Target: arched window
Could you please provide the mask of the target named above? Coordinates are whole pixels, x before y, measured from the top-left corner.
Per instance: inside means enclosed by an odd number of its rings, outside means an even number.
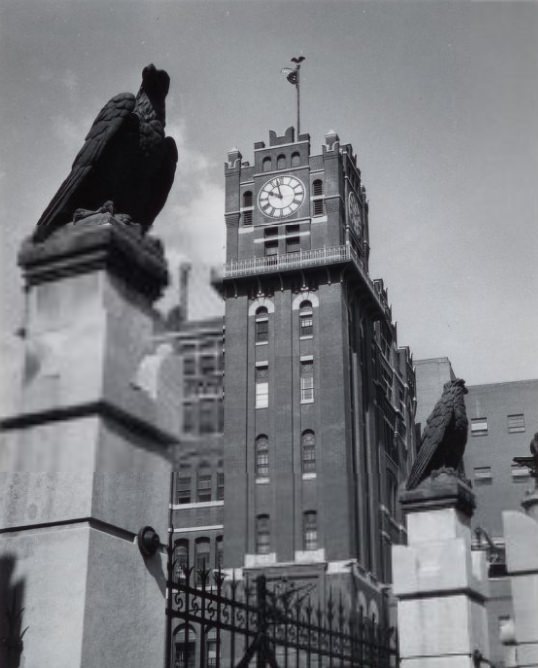
[[[312,188],[313,198],[314,196],[313,205],[313,215],[316,216],[324,214],[323,201],[323,182],[319,179],[313,180]]]
[[[267,172],[265,171],[270,171],[272,167],[272,162],[271,157],[268,156],[263,159],[262,166],[262,171]]]
[[[269,476],[269,448],[268,437],[265,435],[261,435],[256,438],[255,447],[255,460],[256,478],[264,478]]]
[[[311,430],[304,430],[301,437],[302,461],[302,469],[303,473],[312,473],[316,471],[316,459],[315,436],[314,432]]]
[[[189,542],[185,539],[181,539],[176,541],[174,549],[173,572],[174,581],[176,582],[185,577],[184,569],[188,568],[189,562]]]
[[[313,335],[313,314],[312,305],[310,301],[303,301],[300,305],[299,313],[300,323],[300,337],[309,337]]]
[[[208,570],[210,567],[210,542],[209,538],[197,538],[195,544],[195,568],[198,582],[202,581],[201,573]]]
[[[255,339],[256,343],[266,343],[268,340],[268,327],[269,323],[268,318],[268,312],[267,308],[262,306],[257,309],[255,315]]]
[[[253,196],[251,191],[247,191],[243,193],[243,209],[250,209],[242,211],[242,220],[244,225],[248,225],[252,224],[253,210],[252,212],[253,202]]]
[[[300,155],[298,152],[294,152],[291,157],[291,166],[294,167],[299,166],[300,164]]]
[[[317,513],[313,511],[304,512],[303,521],[304,543],[304,550],[317,550],[318,545]]]
[[[268,554],[270,551],[270,517],[266,514],[258,515],[256,519],[256,552],[259,554]]]
[[[284,155],[282,154],[278,156],[277,161],[277,169],[282,169],[286,168],[286,159]]]
[[[182,625],[174,630],[174,668],[195,668],[196,664],[196,633],[194,629],[191,625]]]

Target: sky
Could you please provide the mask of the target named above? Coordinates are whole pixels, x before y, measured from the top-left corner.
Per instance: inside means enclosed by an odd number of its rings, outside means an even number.
[[[384,279],[398,326],[398,344],[410,347],[415,359],[448,356],[456,373],[471,384],[538,378],[538,187],[538,2],[359,2],[299,0],[188,1],[128,0],[2,0],[0,11],[0,117],[0,219],[2,228],[0,329],[4,364],[10,360],[22,314],[22,283],[16,263],[17,250],[62,182],[98,111],[115,93],[138,90],[142,68],[151,61],[171,75],[171,87],[167,102],[167,133],[175,137],[180,153],[178,172],[167,203],[152,230],[164,240],[173,276],[180,260],[193,263],[191,318],[222,314],[222,304],[207,285],[209,268],[224,261],[224,163],[228,149],[237,146],[246,160],[253,160],[253,142],[267,140],[269,128],[281,133],[295,122],[295,91],[280,73],[292,56],[305,55],[301,73],[301,131],[310,133],[313,153],[320,153],[325,134],[332,129],[355,150],[370,203],[371,277]],[[160,306],[166,310],[177,297],[173,286]]]

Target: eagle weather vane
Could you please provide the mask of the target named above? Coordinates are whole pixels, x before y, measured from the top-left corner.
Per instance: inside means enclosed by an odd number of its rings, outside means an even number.
[[[301,64],[306,58],[302,56],[291,58],[291,62],[296,63],[294,68],[287,67],[281,69],[281,73],[285,75],[288,81],[296,87],[297,103],[297,140],[299,139],[300,133],[300,70]]]

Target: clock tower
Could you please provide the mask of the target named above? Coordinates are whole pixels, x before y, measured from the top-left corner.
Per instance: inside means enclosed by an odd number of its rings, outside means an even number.
[[[365,613],[379,616],[383,586],[390,578],[390,545],[404,536],[396,501],[398,483],[405,477],[414,450],[414,379],[410,351],[397,347],[396,332],[383,283],[369,278],[368,202],[351,144],[343,145],[334,131],[327,134],[320,154],[311,154],[310,136],[289,129],[281,136],[270,130],[269,143],[255,142],[253,165],[243,160],[238,149],[232,149],[225,164],[227,248],[225,270],[217,282],[225,301],[225,412],[224,457],[225,476],[224,567],[255,573],[263,570],[269,578],[286,577],[314,584],[322,597],[331,583],[352,594]]]

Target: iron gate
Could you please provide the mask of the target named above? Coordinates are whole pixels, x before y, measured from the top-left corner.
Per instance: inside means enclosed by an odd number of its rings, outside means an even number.
[[[310,589],[281,582],[268,582],[263,574],[252,580],[225,579],[225,572],[183,568],[175,581],[169,582],[167,611],[169,658],[169,668],[225,668],[245,668],[255,656],[257,668],[263,668],[268,665],[274,668],[387,668],[399,665],[395,630],[378,624],[359,613],[346,612],[341,595],[337,599],[330,594],[325,606],[312,602]]]

